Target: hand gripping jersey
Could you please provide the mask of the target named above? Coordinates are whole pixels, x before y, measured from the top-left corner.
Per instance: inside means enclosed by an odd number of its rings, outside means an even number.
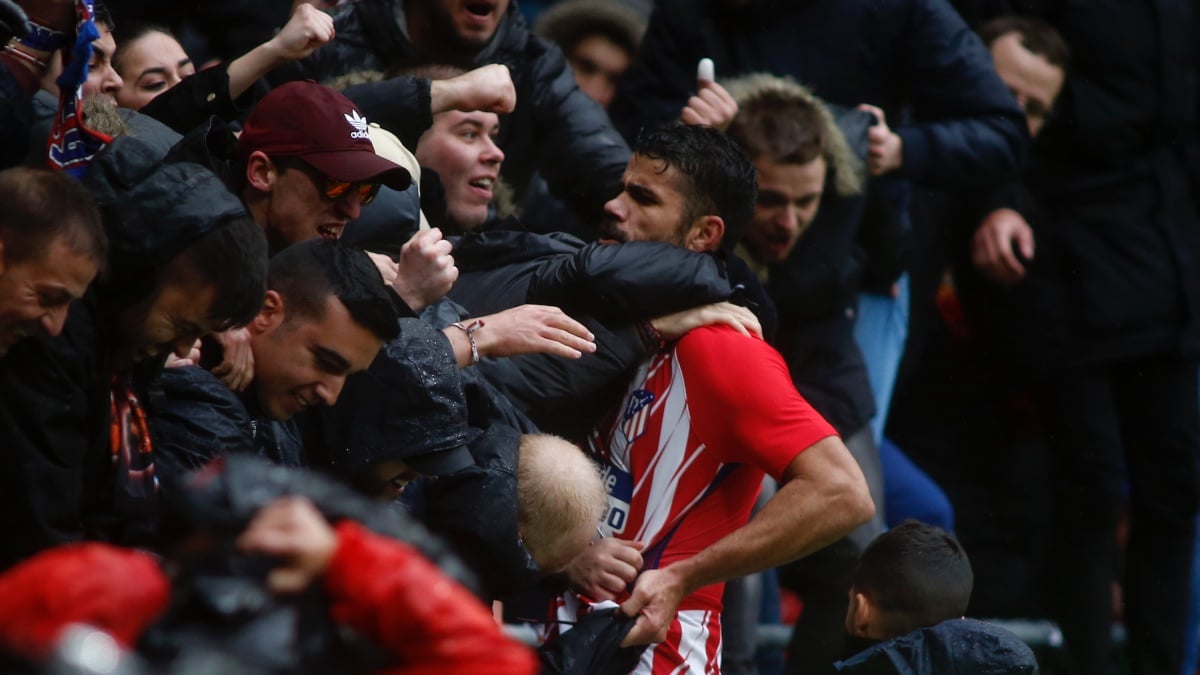
[[[589,437],[589,449],[600,464],[610,502],[601,527],[605,535],[644,542],[645,569],[659,568],[690,557],[745,524],[759,492],[764,472],[779,480],[798,453],[836,432],[799,394],[780,355],[762,340],[746,337],[726,326],[694,329],[668,351],[653,357],[639,369],[621,401]],[[674,640],[704,640],[686,652],[710,654],[719,642],[719,619],[723,582],[705,587],[685,598],[679,606],[682,624],[673,625],[666,646]],[[569,600],[562,609],[569,610],[578,604]]]

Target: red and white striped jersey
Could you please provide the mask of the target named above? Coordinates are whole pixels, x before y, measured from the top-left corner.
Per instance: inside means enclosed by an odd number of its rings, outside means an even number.
[[[662,567],[692,556],[746,523],[759,491],[764,472],[779,479],[792,460],[806,448],[836,432],[799,394],[780,355],[762,340],[747,337],[726,326],[716,326],[691,331],[669,351],[655,356],[640,368],[622,400],[589,437],[589,449],[600,463],[610,502],[602,526],[606,535],[644,542],[645,569]],[[720,612],[723,584],[713,584],[685,598],[679,609]]]

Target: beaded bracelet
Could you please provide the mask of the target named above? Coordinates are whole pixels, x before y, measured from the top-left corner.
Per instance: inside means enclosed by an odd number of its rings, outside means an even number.
[[[649,351],[658,352],[663,351],[666,347],[666,340],[660,331],[649,321],[641,321],[639,325],[643,342]]]
[[[475,336],[475,332],[484,327],[486,323],[482,320],[476,320],[467,325],[457,322],[450,325],[463,331],[467,337],[470,345],[472,361],[472,365],[478,364],[480,360],[480,356]]]

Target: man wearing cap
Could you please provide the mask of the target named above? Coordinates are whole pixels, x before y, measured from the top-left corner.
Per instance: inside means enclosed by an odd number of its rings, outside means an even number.
[[[535,170],[546,178],[551,194],[565,202],[584,223],[593,225],[600,219],[603,203],[615,193],[630,150],[610,122],[603,108],[579,89],[560,48],[530,32],[515,2],[506,0],[361,0],[333,9],[335,40],[297,64],[303,76],[325,81],[353,70],[403,71],[421,65],[444,64],[477,69],[488,64],[504,64],[510,73],[516,96],[515,105],[498,134],[497,143],[509,156],[502,169],[504,179],[521,195],[526,191]],[[349,96],[407,143],[413,139],[403,134],[389,110],[395,108],[396,91],[412,92],[404,77],[383,82],[366,84],[346,90]],[[421,79],[415,98],[436,101],[438,83]],[[422,119],[427,128],[432,118]]]
[[[303,80],[286,84],[270,92],[252,111],[238,140],[238,159],[244,167],[245,184],[239,193],[250,214],[264,227],[273,254],[289,245],[315,237],[337,239],[347,222],[359,216],[361,206],[371,202],[382,184],[396,190],[406,190],[412,179],[407,169],[376,154],[369,135],[368,122],[351,101],[334,89]]]

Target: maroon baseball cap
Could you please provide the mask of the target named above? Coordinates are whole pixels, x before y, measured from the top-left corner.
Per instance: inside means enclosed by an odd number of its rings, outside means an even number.
[[[256,105],[246,122],[238,143],[238,154],[244,159],[255,151],[261,151],[271,157],[293,157],[301,159],[332,179],[350,182],[378,182],[396,190],[405,190],[411,184],[411,175],[404,167],[377,155],[370,139],[367,120],[349,99],[336,90],[309,80],[290,82],[272,90]]]

